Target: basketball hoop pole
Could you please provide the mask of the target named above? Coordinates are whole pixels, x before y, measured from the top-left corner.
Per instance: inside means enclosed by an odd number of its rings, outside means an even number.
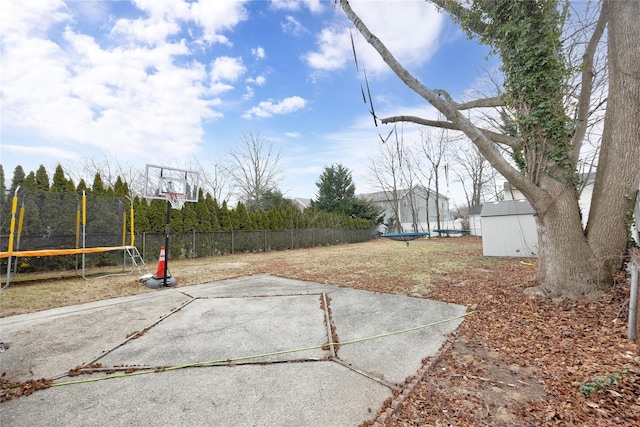
[[[177,283],[175,278],[169,278],[168,264],[170,249],[169,239],[170,237],[170,218],[172,209],[182,209],[186,201],[198,203],[199,187],[199,176],[198,172],[162,166],[147,164],[145,168],[145,176],[144,197],[153,200],[163,200],[167,203],[166,208],[165,237],[165,255],[162,282],[158,276],[156,287],[161,287],[173,286]]]
[[[168,253],[169,255],[169,244],[170,228],[171,206],[169,199],[167,199],[166,206],[166,213],[165,236],[165,258],[163,280],[163,287],[167,287],[168,262],[169,258]]]

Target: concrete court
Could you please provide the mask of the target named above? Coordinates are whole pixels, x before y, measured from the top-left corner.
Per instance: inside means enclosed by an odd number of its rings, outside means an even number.
[[[6,379],[20,381],[42,378],[55,378],[54,384],[111,376],[102,369],[128,367],[151,368],[140,374],[53,387],[0,404],[0,424],[8,426],[191,425],[232,426],[355,426],[374,418],[385,399],[420,368],[422,359],[436,353],[451,332],[458,327],[467,308],[458,305],[408,297],[374,293],[264,275],[255,275],[206,284],[159,290],[155,292],[0,319],[0,340],[12,343],[9,349],[0,355],[0,369]],[[412,328],[451,318],[456,319],[411,331],[340,345],[333,358],[330,342],[332,324],[338,341],[344,343]],[[69,378],[68,370],[91,363],[101,371]],[[155,372],[153,368],[194,364],[208,361],[207,366],[191,366]]]

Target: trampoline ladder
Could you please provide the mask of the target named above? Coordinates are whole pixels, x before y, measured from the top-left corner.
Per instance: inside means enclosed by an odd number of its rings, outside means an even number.
[[[131,260],[132,264],[132,272],[135,267],[140,274],[148,274],[150,273],[143,259],[138,250],[136,246],[132,246],[126,248],[128,254]],[[146,270],[143,273],[142,269]]]

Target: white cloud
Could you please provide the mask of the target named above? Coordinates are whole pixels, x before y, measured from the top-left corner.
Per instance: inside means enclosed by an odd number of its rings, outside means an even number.
[[[245,0],[223,1],[200,0],[191,4],[191,18],[203,28],[203,39],[208,42],[220,42],[222,37],[226,41],[226,37],[220,35],[219,32],[233,28],[234,26],[248,18],[248,13],[244,7]],[[166,0],[168,4],[174,0]],[[149,2],[155,0],[145,0]]]
[[[266,55],[265,56],[265,51],[263,47],[259,46],[259,47],[250,49],[253,56],[259,59],[264,59]]]
[[[292,138],[297,138],[301,136],[302,135],[298,132],[285,132],[285,136]]]
[[[258,106],[253,107],[243,114],[243,118],[248,118],[256,117],[267,118],[276,115],[288,114],[304,108],[308,104],[306,100],[298,96],[295,96],[286,98],[276,104],[272,100],[259,102]]]
[[[267,79],[263,76],[261,75],[254,78],[248,78],[246,81],[247,83],[254,84],[258,86],[261,86],[265,84],[266,80]]]
[[[39,157],[43,159],[53,159],[57,161],[68,160],[79,160],[78,154],[71,150],[48,146],[35,146],[19,145],[3,144],[1,149],[7,153],[15,153],[24,156],[30,156]]]
[[[309,31],[297,20],[292,16],[286,16],[285,21],[281,23],[281,27],[283,32],[293,34],[291,35],[298,36]]]
[[[352,57],[352,52],[346,47],[350,47],[350,37],[348,28],[337,29],[331,28],[326,28],[321,31],[317,38],[317,43],[319,46],[319,51],[310,53],[305,56],[305,60],[313,69],[329,71],[339,69],[343,67],[348,59]]]
[[[319,13],[324,11],[324,7],[321,2],[321,0],[272,0],[271,3],[275,9],[296,11],[301,9],[305,7],[314,13]]]
[[[65,8],[63,0],[37,1],[25,1],[14,0],[14,1],[2,1],[2,13],[0,13],[0,28],[2,28],[2,35],[3,43],[8,39],[12,39],[17,36],[25,36],[29,35],[38,36],[45,36],[47,31],[52,24],[69,20],[71,16]]]
[[[243,99],[247,100],[252,99],[255,93],[254,89],[250,86],[246,86],[245,89],[245,94],[243,95]]]
[[[126,40],[133,40],[151,45],[156,45],[163,42],[169,36],[178,33],[181,29],[180,25],[174,21],[169,21],[161,19],[143,19],[139,18],[134,20],[128,19],[119,19],[112,29],[112,36],[121,36]]]
[[[429,60],[438,47],[438,37],[444,18],[430,3],[419,1],[393,2],[387,1],[352,1],[351,6],[370,30],[380,38],[399,61],[409,68],[424,64]],[[359,63],[364,64],[368,72],[372,74],[389,72],[388,66],[382,61],[377,53],[359,34],[350,22],[344,22],[339,25],[335,24],[322,30],[317,37],[317,49],[305,55],[305,60],[315,70],[334,70],[352,64],[353,58],[349,28],[352,32]]]
[[[240,76],[246,72],[246,69],[242,62],[242,58],[235,58],[224,56],[216,58],[212,63],[210,75],[212,82],[218,82],[224,80],[232,82],[236,81]]]
[[[180,29],[172,17],[188,17],[190,10],[185,2],[161,2],[140,0],[136,4],[149,8],[150,19],[116,21],[113,27],[95,35],[81,34],[74,26],[73,9],[69,9],[61,2],[19,2],[9,2],[8,9],[18,11],[11,18],[10,27],[14,29],[1,45],[3,76],[1,83],[2,97],[3,130],[10,134],[26,131],[41,141],[57,142],[88,150],[99,150],[128,159],[164,160],[194,154],[199,148],[203,132],[202,122],[223,116],[216,109],[221,103],[204,84],[213,78],[222,83],[236,81],[245,71],[239,59],[225,58],[214,64],[209,75],[205,66],[196,61],[183,64],[182,57],[190,52],[185,41],[169,42],[164,38]],[[109,34],[126,36],[127,42],[120,44],[117,37],[98,41],[96,37]],[[5,140],[3,150],[14,143]]]

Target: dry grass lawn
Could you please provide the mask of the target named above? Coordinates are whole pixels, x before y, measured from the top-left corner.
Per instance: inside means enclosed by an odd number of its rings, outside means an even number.
[[[258,273],[264,273],[349,287],[366,289],[376,282],[379,291],[416,296],[424,294],[430,286],[432,278],[444,273],[469,268],[492,265],[497,261],[481,257],[480,240],[472,238],[452,239],[422,239],[411,242],[409,246],[404,243],[381,239],[364,243],[275,252],[239,254],[193,259],[169,260],[169,272],[178,279],[178,286],[193,285]],[[0,317],[8,316],[122,296],[155,291],[145,287],[137,281],[139,275],[136,270],[135,274],[97,278],[89,280],[76,276],[74,272],[19,275],[9,287],[0,293]],[[157,265],[149,265],[149,270],[154,273]]]

